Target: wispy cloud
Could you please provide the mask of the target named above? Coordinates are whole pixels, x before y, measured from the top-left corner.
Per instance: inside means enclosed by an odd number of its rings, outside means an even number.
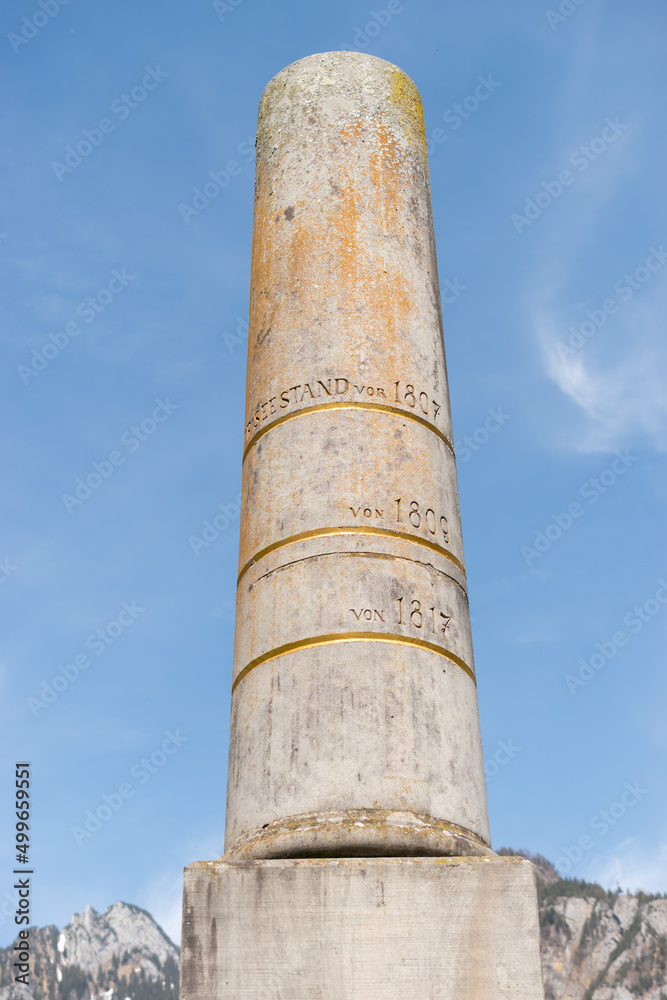
[[[568,324],[563,292],[533,305],[532,320],[548,376],[579,409],[584,422],[571,443],[575,450],[612,452],[626,444],[633,436],[642,435],[658,450],[667,449],[667,346],[664,342],[664,317],[667,304],[667,291],[663,277],[658,276],[653,289],[646,289],[644,302],[630,303],[617,321],[615,331],[598,334],[606,339],[604,343],[590,344],[577,351],[568,351]]]
[[[210,838],[206,840],[192,840],[182,845],[178,858],[174,857],[174,864],[168,863],[164,870],[150,879],[139,894],[138,902],[149,911],[157,922],[175,943],[180,943],[182,914],[183,866],[201,860],[215,860],[221,855],[223,848],[223,835],[218,838]],[[166,860],[171,863],[172,858]]]
[[[600,247],[607,241],[610,224],[632,210],[627,205],[646,154],[644,122],[629,121],[627,131],[585,171],[563,198],[529,231],[535,263],[527,277],[524,303],[547,377],[570,399],[579,414],[570,439],[560,443],[579,452],[614,451],[639,435],[648,439],[649,445],[663,451],[667,446],[667,347],[664,336],[664,317],[667,304],[667,269],[660,237],[661,229],[629,258],[629,250],[606,277],[601,270]],[[566,100],[554,126],[564,163],[572,142],[563,135],[585,135],[591,121],[576,123],[576,105]],[[650,271],[644,261],[656,247],[657,256],[652,255]],[[563,111],[567,111],[570,127],[564,130]],[[610,311],[605,313],[602,305],[606,302]],[[561,163],[556,155],[554,169]]]
[[[629,837],[614,846],[613,850],[601,857],[593,858],[585,871],[585,878],[598,882],[607,888],[615,888],[617,872],[621,887],[625,891],[667,892],[667,841],[657,845],[645,845],[639,837]]]

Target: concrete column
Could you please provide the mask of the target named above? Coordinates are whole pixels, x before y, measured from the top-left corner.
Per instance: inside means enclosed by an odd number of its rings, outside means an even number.
[[[336,51],[303,59],[281,71],[266,87],[259,110],[240,549],[225,848],[227,859],[344,855],[481,855],[490,854],[486,799],[422,110],[417,88],[399,68],[372,56]]]

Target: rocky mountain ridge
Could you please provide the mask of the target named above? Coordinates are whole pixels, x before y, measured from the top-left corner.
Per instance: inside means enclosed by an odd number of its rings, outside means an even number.
[[[178,1000],[179,951],[147,911],[127,903],[116,902],[101,915],[88,906],[83,914],[75,914],[61,933],[55,926],[30,929],[29,942],[30,988],[15,983],[13,970],[14,948],[0,949],[0,1000],[113,1000]]]
[[[546,858],[523,851],[501,849],[500,854],[520,854],[533,862],[536,870],[542,939],[542,958],[546,1000],[667,1000],[667,897],[607,891],[597,884],[561,878]],[[179,951],[147,911],[130,904],[117,902],[101,915],[88,906],[83,914],[76,914],[61,933],[55,926],[29,929],[31,986],[27,988],[14,983],[14,946],[0,950],[0,1000],[178,1000]]]
[[[499,854],[520,854],[533,862],[536,870],[541,932],[541,947],[545,1000],[667,1000],[667,897],[639,892],[635,894],[607,891],[597,884],[561,877],[546,858],[523,851],[500,849]]]

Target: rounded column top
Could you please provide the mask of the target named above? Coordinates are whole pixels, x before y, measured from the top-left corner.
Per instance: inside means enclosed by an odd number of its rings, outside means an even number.
[[[258,118],[258,144],[261,137],[263,120],[270,108],[272,117],[272,137],[276,138],[276,114],[283,110],[288,116],[295,103],[312,105],[321,108],[330,123],[334,118],[342,121],[379,114],[387,126],[403,137],[406,144],[420,146],[426,160],[426,140],[421,97],[415,84],[405,72],[390,62],[369,54],[346,51],[333,51],[307,56],[287,66],[271,79],[264,90],[260,100]],[[320,124],[317,120],[307,123],[311,125]],[[308,101],[308,95],[312,95],[312,101]]]

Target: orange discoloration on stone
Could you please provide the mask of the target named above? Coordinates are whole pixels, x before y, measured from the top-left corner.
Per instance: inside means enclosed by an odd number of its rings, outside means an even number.
[[[405,176],[401,185],[400,166],[395,137],[391,131],[380,121],[377,126],[376,139],[377,146],[369,156],[369,171],[377,202],[377,212],[382,224],[382,235],[387,235],[403,236],[404,229],[400,222],[399,206],[405,195]]]

